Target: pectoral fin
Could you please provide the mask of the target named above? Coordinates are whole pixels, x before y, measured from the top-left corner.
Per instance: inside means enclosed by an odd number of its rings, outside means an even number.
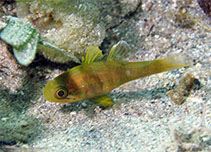
[[[129,50],[129,46],[127,42],[122,40],[123,41],[120,41],[115,45],[112,47],[110,52],[107,58],[107,61],[105,62],[114,61],[125,61],[126,58],[129,57],[129,52],[130,54]]]
[[[114,104],[110,97],[106,96],[102,96],[98,97],[95,98],[91,99],[90,100],[90,101],[101,106],[108,107],[108,106],[112,106]]]
[[[101,50],[97,47],[95,46],[90,46],[88,49],[85,57],[82,57],[82,64],[89,64],[97,61],[102,60],[103,56],[104,57]]]

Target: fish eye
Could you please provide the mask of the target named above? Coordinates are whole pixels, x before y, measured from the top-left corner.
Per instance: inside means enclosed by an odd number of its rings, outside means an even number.
[[[67,97],[68,93],[67,89],[63,87],[61,87],[57,89],[55,93],[55,97],[59,99],[63,99],[63,98]]]

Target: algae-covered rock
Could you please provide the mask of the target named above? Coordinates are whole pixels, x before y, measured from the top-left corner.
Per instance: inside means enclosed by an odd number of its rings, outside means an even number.
[[[85,52],[90,45],[99,46],[102,42],[105,36],[105,30],[103,25],[100,21],[100,12],[95,4],[88,1],[83,1],[63,0],[65,1],[47,0],[30,1],[19,0],[17,3],[17,13],[18,17],[26,19],[30,21],[38,28],[40,32],[42,37],[49,41],[60,48],[65,50],[69,53],[73,54],[79,57]],[[53,61],[64,63],[69,61],[70,59],[61,54],[55,53],[48,48],[43,46],[39,46],[39,52],[43,55]]]
[[[26,99],[30,100],[31,95],[28,96],[23,93],[10,93],[9,90],[0,86],[0,142],[17,143],[23,142],[27,142],[34,139],[40,132],[41,131],[40,122],[40,121],[32,116],[26,114],[26,110],[27,110],[30,103]]]
[[[16,117],[12,118],[6,117],[7,118],[2,118],[0,121],[0,140],[3,141],[18,143],[19,142],[26,142],[32,139],[38,134],[39,130],[37,126],[36,126],[38,121],[33,118],[28,117],[20,118]]]

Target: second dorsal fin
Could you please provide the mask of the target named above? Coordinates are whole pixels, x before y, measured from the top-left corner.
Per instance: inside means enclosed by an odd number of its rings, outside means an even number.
[[[82,57],[82,64],[89,64],[97,61],[102,60],[103,56],[104,57],[101,50],[97,47],[95,46],[90,46],[88,49],[85,57]]]
[[[127,42],[122,40],[120,41],[112,47],[110,52],[107,58],[107,61],[105,62],[116,61],[125,61],[126,58],[129,57],[129,46]]]

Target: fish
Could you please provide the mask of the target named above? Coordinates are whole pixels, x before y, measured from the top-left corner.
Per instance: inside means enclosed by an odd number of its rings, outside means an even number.
[[[190,66],[186,62],[184,55],[177,55],[155,60],[147,61],[129,62],[125,60],[130,52],[129,46],[126,41],[121,41],[114,45],[111,49],[106,60],[105,60],[101,50],[95,46],[90,46],[87,51],[85,57],[82,57],[82,64],[74,67],[65,72],[64,72],[48,82],[45,87],[43,91],[44,99],[51,102],[66,103],[70,103],[77,102],[83,100],[89,100],[89,101],[104,107],[109,107],[114,105],[113,101],[108,95],[112,90],[127,82],[148,76],[150,75],[172,70],[183,67]]]

